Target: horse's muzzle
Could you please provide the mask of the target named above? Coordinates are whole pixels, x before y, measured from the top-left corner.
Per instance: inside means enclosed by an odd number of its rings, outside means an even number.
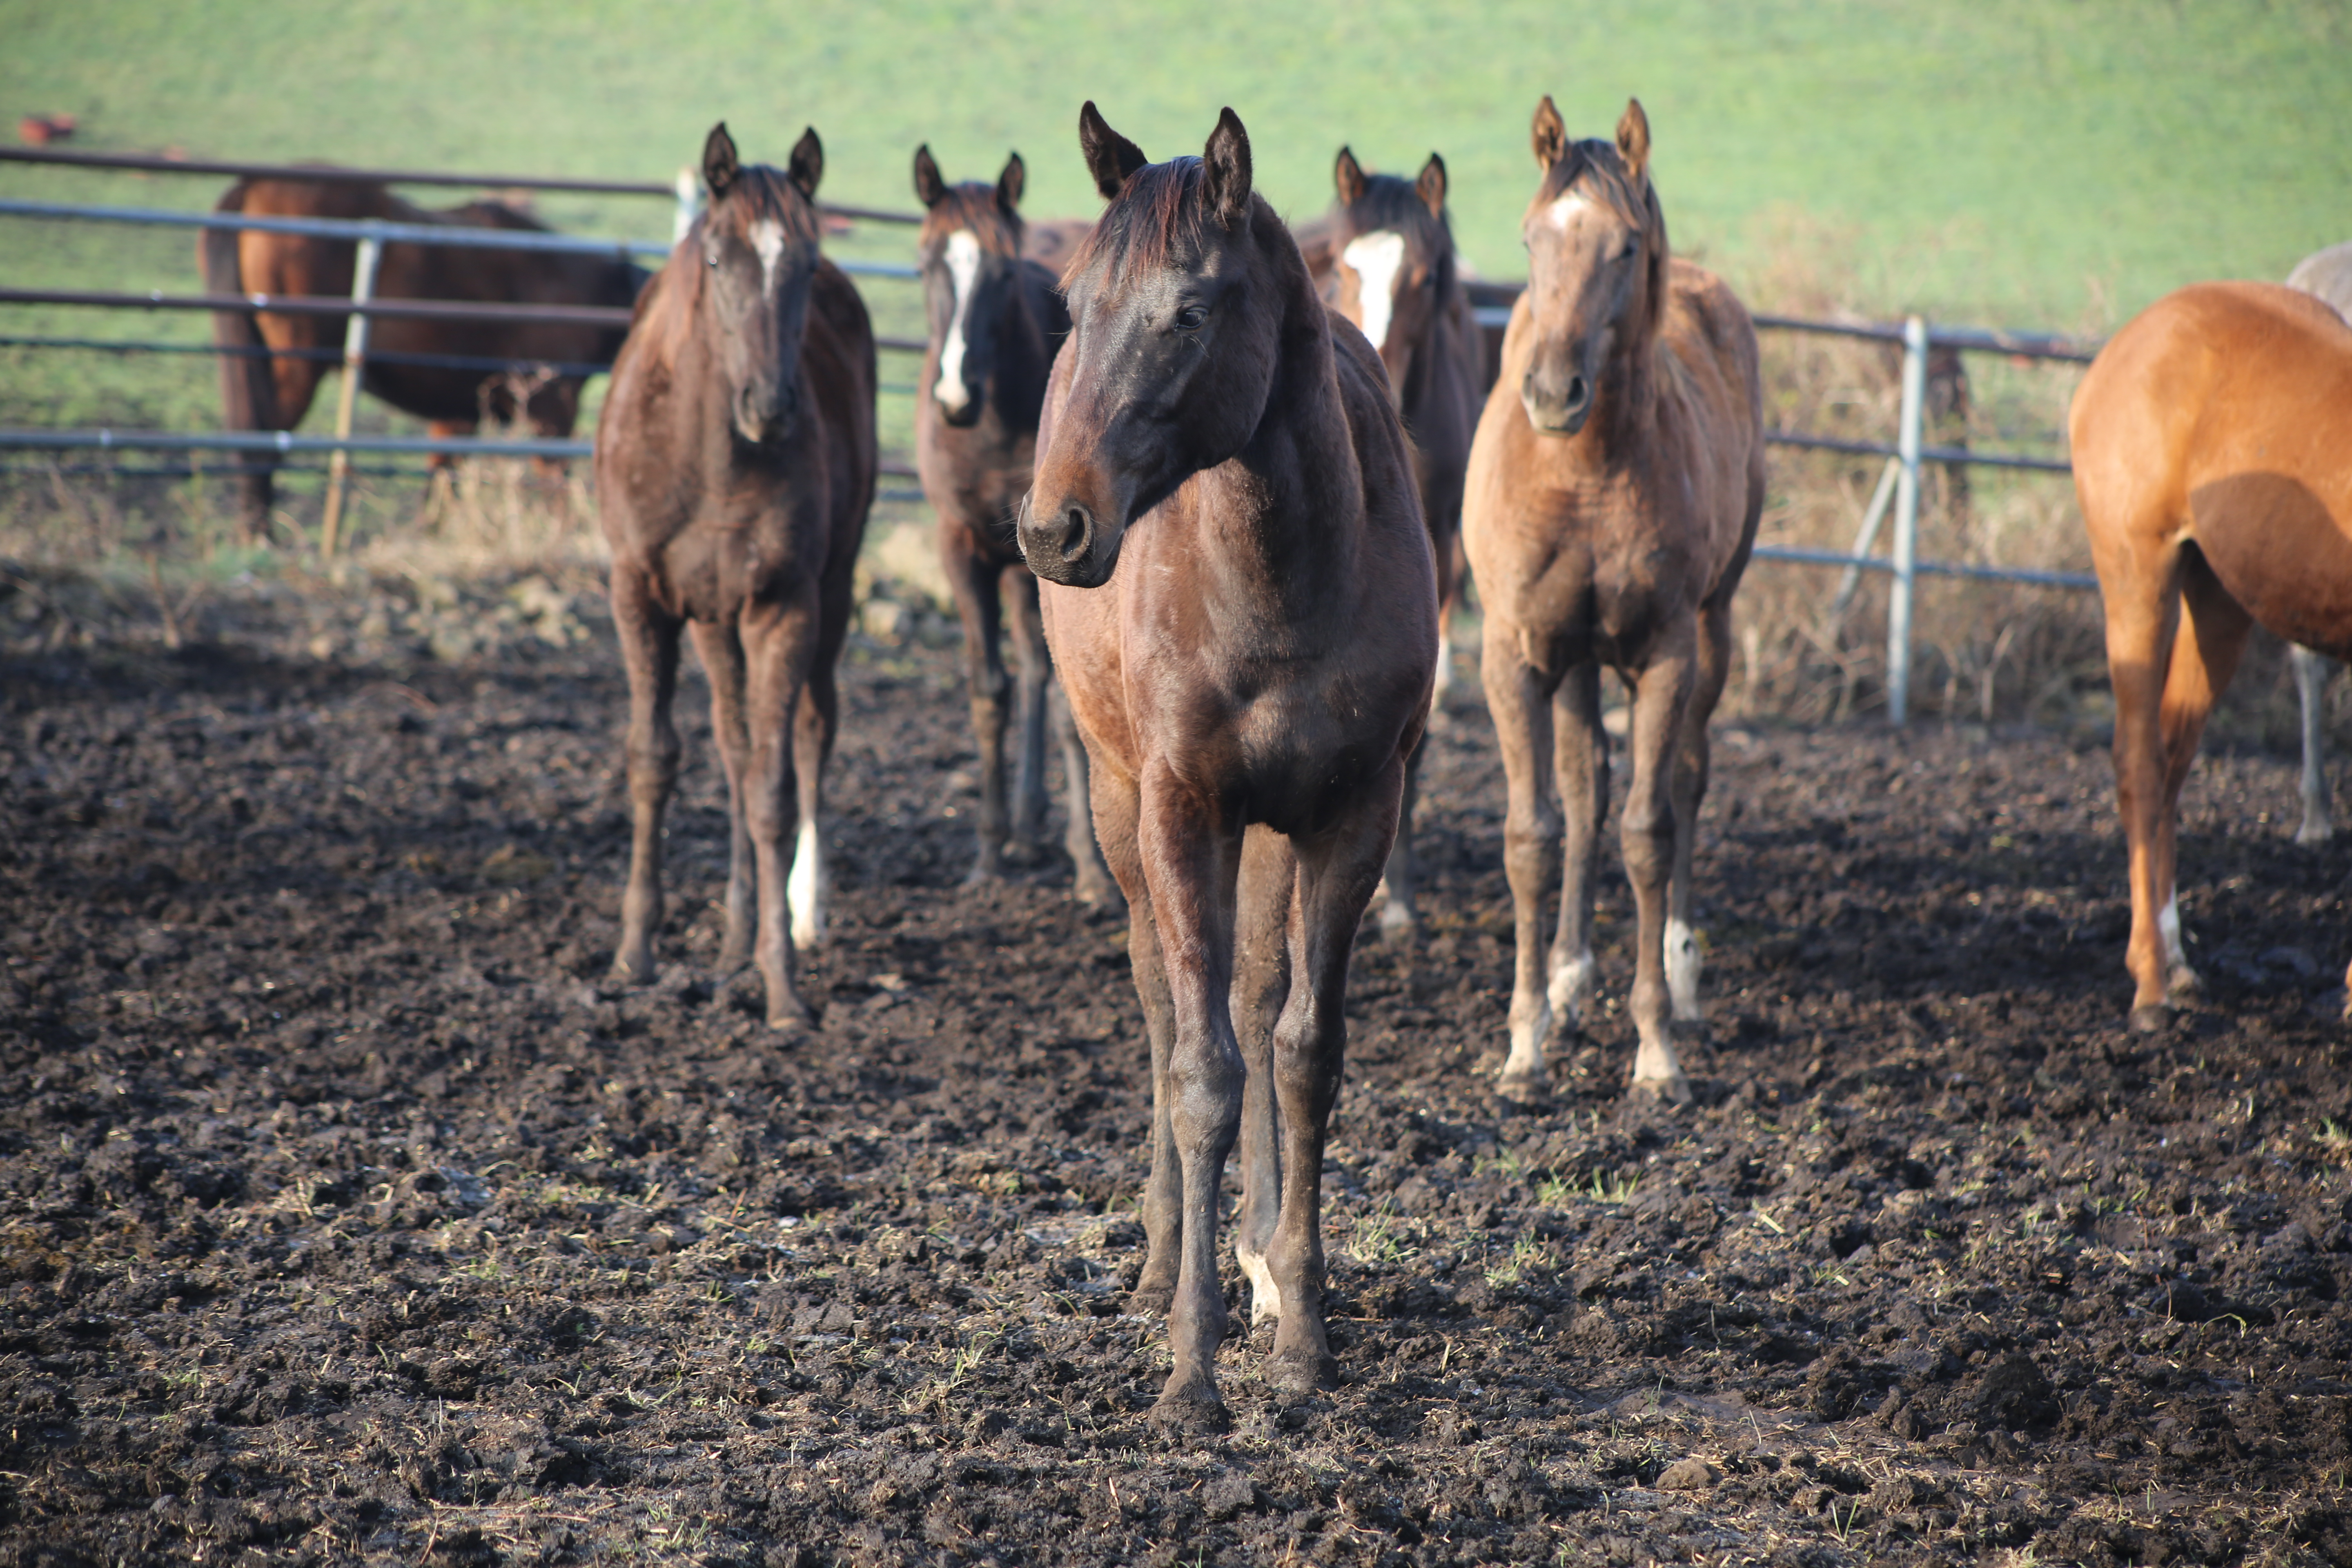
[[[1039,515],[1034,489],[1022,502],[1017,532],[1024,557],[1034,574],[1042,579],[1064,585],[1084,588],[1098,587],[1108,581],[1116,560],[1105,561],[1097,548],[1103,531],[1093,509],[1075,500],[1065,501],[1049,513]]]
[[[1570,374],[1563,383],[1533,370],[1524,377],[1520,394],[1523,405],[1531,425],[1538,433],[1568,437],[1580,433],[1594,405],[1591,380],[1580,374]]]
[[[738,390],[731,401],[732,424],[739,437],[753,447],[765,447],[780,444],[791,428],[797,401],[793,389],[786,387],[764,397],[748,386]]]

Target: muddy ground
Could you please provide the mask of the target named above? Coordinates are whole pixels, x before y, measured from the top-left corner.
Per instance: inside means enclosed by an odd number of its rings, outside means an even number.
[[[2097,736],[1726,725],[1702,851],[1712,1038],[1686,1058],[1702,1103],[1664,1113],[1622,1101],[1632,1029],[1613,1007],[1561,1053],[1553,1109],[1526,1114],[1486,1092],[1503,1040],[1509,944],[1492,737],[1467,679],[1434,742],[1424,802],[1432,930],[1418,946],[1359,948],[1349,1076],[1326,1184],[1342,1388],[1276,1398],[1255,1375],[1265,1335],[1226,1345],[1230,1436],[1176,1446],[1144,1421],[1164,1368],[1160,1325],[1127,1314],[1148,1087],[1120,923],[1073,907],[1063,866],[985,891],[961,888],[975,792],[953,654],[856,644],[833,793],[839,887],[831,943],[811,968],[822,1031],[782,1052],[756,1027],[754,990],[711,970],[724,834],[694,685],[662,979],[641,992],[605,984],[624,855],[617,663],[584,580],[250,585],[191,608],[176,651],[136,605],[19,574],[0,589],[0,1563],[1400,1563],[2288,1562],[2352,1558],[2352,1106],[2338,985],[2352,847],[2297,850],[2286,758],[2209,758],[2187,812],[2187,914],[2212,1000],[2157,1038],[2124,1031],[2122,857]],[[1629,900],[1612,867],[1601,964],[1622,997]]]

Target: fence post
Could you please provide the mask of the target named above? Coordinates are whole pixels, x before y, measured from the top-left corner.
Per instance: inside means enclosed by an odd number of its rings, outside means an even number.
[[[1887,693],[1890,723],[1899,728],[1906,724],[1912,658],[1912,621],[1927,335],[1923,319],[1916,315],[1906,317],[1897,442],[1899,471],[1897,476],[1895,529],[1892,548],[1894,575],[1888,611]]]
[[[370,317],[357,310],[348,318],[335,433],[339,441],[351,437],[366,352]],[[339,447],[331,455],[320,542],[321,559],[332,559],[337,550],[340,524],[349,477],[350,455],[347,448]],[[381,258],[381,241],[372,237],[359,240],[352,297],[354,304],[364,305],[372,301]]]
[[[673,246],[683,241],[698,213],[701,196],[701,183],[698,172],[690,166],[681,166],[675,179],[676,209],[674,217]]]

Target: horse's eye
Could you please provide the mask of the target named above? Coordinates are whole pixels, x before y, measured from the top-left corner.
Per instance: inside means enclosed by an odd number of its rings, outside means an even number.
[[[1628,239],[1621,255],[1621,259],[1633,259],[1639,252],[1641,247],[1638,237]]]
[[[1207,313],[1204,308],[1197,305],[1188,305],[1180,310],[1175,319],[1175,324],[1178,330],[1188,332],[1197,331],[1204,324]]]

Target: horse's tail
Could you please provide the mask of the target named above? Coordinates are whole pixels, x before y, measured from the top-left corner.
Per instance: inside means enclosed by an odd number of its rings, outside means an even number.
[[[213,312],[214,342],[217,348],[225,426],[231,430],[272,430],[280,426],[274,374],[256,313],[249,310],[225,310]],[[209,227],[202,232],[198,254],[207,293],[238,295],[246,293],[241,275],[240,230]],[[265,527],[273,499],[272,456],[263,453],[241,454],[239,466],[247,469],[244,489],[249,526]],[[250,182],[239,181],[215,204],[215,212],[242,212]]]

